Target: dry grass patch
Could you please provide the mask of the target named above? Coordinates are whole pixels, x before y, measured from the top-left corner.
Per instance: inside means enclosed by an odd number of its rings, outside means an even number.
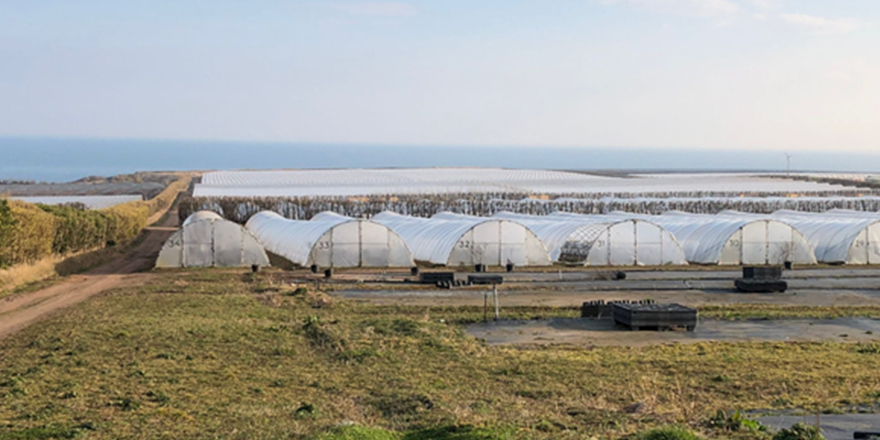
[[[707,343],[639,348],[613,347],[592,349],[557,347],[523,349],[487,346],[465,334],[456,323],[471,319],[473,310],[450,307],[386,307],[360,304],[335,298],[326,302],[323,292],[298,292],[284,285],[260,286],[260,280],[237,272],[163,271],[146,285],[122,289],[91,300],[63,315],[32,327],[0,343],[0,439],[39,429],[74,429],[92,439],[133,438],[311,438],[344,421],[405,434],[402,438],[441,427],[468,426],[480,428],[509,427],[504,436],[475,438],[618,438],[669,424],[685,425],[712,439],[733,435],[708,429],[708,421],[719,409],[802,408],[813,411],[852,405],[875,405],[880,394],[880,355],[859,345],[831,343]]]

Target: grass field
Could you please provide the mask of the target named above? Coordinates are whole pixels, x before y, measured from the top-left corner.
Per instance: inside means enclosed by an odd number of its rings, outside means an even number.
[[[0,342],[0,439],[49,438],[228,438],[232,439],[367,438],[572,438],[622,438],[665,425],[683,425],[707,438],[755,438],[768,435],[751,431],[734,432],[710,427],[710,419],[718,410],[781,409],[833,412],[880,404],[880,344],[810,343],[707,343],[639,348],[580,348],[556,346],[529,349],[490,347],[466,335],[458,324],[482,318],[477,308],[372,306],[334,298],[320,292],[296,290],[239,272],[158,272],[144,285],[110,292]],[[751,308],[741,305],[728,309],[718,306],[704,312],[720,317],[877,316],[872,308]],[[576,309],[506,308],[506,317],[575,316]],[[339,428],[342,423],[381,429]]]

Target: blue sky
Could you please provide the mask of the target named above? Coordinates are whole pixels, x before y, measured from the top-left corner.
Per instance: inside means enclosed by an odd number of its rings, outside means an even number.
[[[423,145],[488,145],[628,147],[869,152],[880,150],[880,33],[880,9],[875,0],[534,0],[370,2],[356,1],[121,1],[0,0],[0,136],[133,138]]]

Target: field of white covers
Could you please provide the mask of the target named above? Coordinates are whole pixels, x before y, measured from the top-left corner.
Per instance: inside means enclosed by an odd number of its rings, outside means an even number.
[[[42,196],[20,197],[10,197],[13,199],[35,204],[53,205],[76,204],[81,204],[90,209],[102,209],[130,202],[143,200],[143,197],[139,195],[112,195],[110,196]]]
[[[517,170],[493,168],[427,168],[423,169],[344,169],[320,170],[233,171],[208,172],[195,188],[194,197],[299,197],[474,193],[577,194],[647,194],[669,193],[682,194],[691,192],[725,194],[779,194],[854,191],[858,189],[825,183],[793,180],[757,174],[657,174],[614,177],[562,171],[538,170]]]

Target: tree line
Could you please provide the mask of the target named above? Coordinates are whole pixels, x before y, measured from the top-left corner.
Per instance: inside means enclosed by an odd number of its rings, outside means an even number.
[[[714,214],[727,210],[766,214],[783,209],[810,212],[822,212],[834,209],[848,209],[862,211],[880,211],[880,192],[867,191],[860,194],[850,192],[832,193],[809,197],[782,197],[778,194],[745,197],[738,194],[730,194],[726,196],[658,195],[650,197],[618,197],[584,198],[560,197],[551,200],[532,196],[512,198],[505,194],[494,197],[484,194],[461,194],[349,198],[337,197],[209,197],[185,198],[177,205],[181,221],[198,210],[214,211],[229,220],[242,224],[259,211],[272,211],[291,219],[306,220],[323,211],[330,211],[357,218],[367,218],[386,210],[406,215],[429,217],[439,212],[446,211],[479,216],[489,216],[502,211],[536,215],[544,215],[559,211],[587,214],[604,214],[616,211],[655,215],[674,210],[702,214]]]

